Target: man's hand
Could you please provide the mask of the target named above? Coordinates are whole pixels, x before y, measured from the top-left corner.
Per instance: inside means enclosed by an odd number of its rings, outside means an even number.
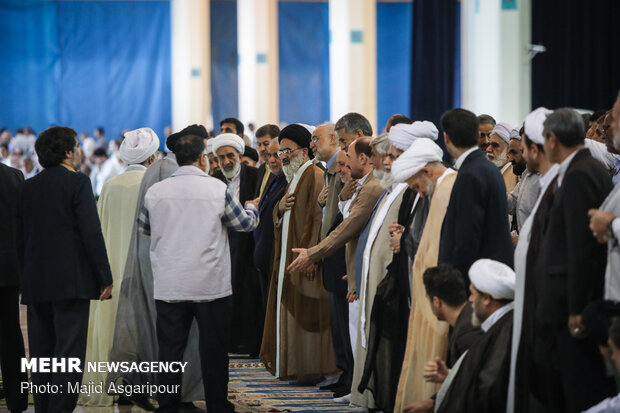
[[[590,228],[594,236],[599,243],[607,243],[607,229],[610,224],[616,217],[610,212],[598,209],[591,209],[587,212],[590,217]]]
[[[111,293],[113,288],[113,284],[108,285],[108,286],[101,288],[101,294],[99,299],[102,301],[105,300],[109,299],[111,297]]]
[[[400,253],[400,243],[402,235],[404,231],[404,227],[393,220],[393,223],[389,226],[388,230],[390,234],[390,240],[389,242],[392,252],[396,253]]]
[[[307,272],[313,268],[313,264],[309,258],[308,254],[308,250],[304,248],[293,248],[292,252],[299,254],[295,260],[287,267],[287,271],[292,272],[299,272],[303,271]]]
[[[430,361],[426,364],[424,377],[427,382],[438,383],[443,383],[449,373],[449,370],[446,365],[444,361],[440,358],[436,357],[434,361]]]
[[[351,180],[344,185],[340,193],[340,200],[342,201],[350,200],[355,192],[358,180]]]
[[[286,211],[291,210],[294,205],[295,201],[295,197],[294,194],[285,194],[287,195],[283,196],[278,205],[278,208],[279,216],[282,216],[285,212]]]
[[[570,314],[568,320],[568,328],[570,333],[574,338],[581,339],[587,337],[586,331],[584,326],[582,322],[582,318],[581,314]]]
[[[347,292],[347,296],[346,297],[348,302],[351,303],[352,303],[358,299],[356,292]],[[345,281],[349,280],[348,279],[348,276],[346,275],[341,278]]]
[[[326,204],[329,191],[329,187],[327,186],[325,186],[321,191],[319,195],[317,200],[320,206],[324,207]]]
[[[311,264],[310,267],[310,269],[306,270],[304,274],[309,281],[313,281],[315,278],[318,271],[318,265]]]
[[[249,204],[253,204],[255,208],[259,209],[258,208],[258,204],[259,205],[260,198],[254,198],[256,199],[246,201],[245,204],[246,207]]]
[[[434,410],[434,400],[429,399],[414,403],[408,406],[404,409],[404,413],[432,413]]]

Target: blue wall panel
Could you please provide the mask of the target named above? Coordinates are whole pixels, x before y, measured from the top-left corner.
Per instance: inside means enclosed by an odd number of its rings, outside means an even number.
[[[399,113],[409,116],[410,110],[411,62],[412,20],[412,2],[399,2],[389,3],[377,2],[377,116],[379,130],[383,132],[383,127],[392,114]]]
[[[329,29],[328,2],[279,2],[278,15],[279,59],[279,103],[280,121],[288,123],[305,123],[315,125],[328,120],[330,115],[329,66]]]

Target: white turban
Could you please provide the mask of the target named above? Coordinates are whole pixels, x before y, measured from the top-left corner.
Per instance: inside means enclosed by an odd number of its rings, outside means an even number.
[[[159,139],[155,132],[150,128],[142,128],[130,131],[124,134],[124,138],[119,149],[119,156],[124,163],[128,165],[135,164],[139,164],[145,161],[156,152],[159,147],[160,143]]]
[[[217,136],[212,140],[212,153],[217,156],[217,150],[224,146],[230,146],[234,148],[239,154],[243,154],[245,147],[245,143],[243,139],[235,134],[229,133],[225,133]]]
[[[389,133],[389,140],[392,145],[399,149],[404,151],[408,149],[414,140],[420,138],[426,138],[436,141],[438,136],[438,131],[436,127],[432,122],[426,121],[417,121],[411,124],[397,124],[391,127]]]
[[[474,287],[480,292],[488,294],[495,299],[503,299],[514,300],[516,278],[515,273],[510,267],[503,263],[486,258],[480,259],[473,263],[469,270],[469,278]]]
[[[510,140],[511,130],[513,129],[512,125],[509,124],[505,122],[501,122],[497,123],[493,130],[492,129],[491,135],[495,134],[497,135],[508,144]]]
[[[510,137],[511,141],[513,139],[521,141],[521,135],[519,134],[520,128],[521,127],[514,127],[511,131],[510,133]]]
[[[310,132],[311,136],[312,134],[316,128],[316,127],[311,125],[300,123],[297,124],[303,127]]]
[[[525,135],[533,142],[540,145],[544,145],[543,126],[544,122],[549,114],[554,112],[544,107],[539,107],[529,114],[525,119],[524,125]]]
[[[206,150],[207,154],[209,154],[213,153],[213,138],[208,138],[206,142]]]
[[[430,162],[441,162],[443,155],[443,150],[430,139],[415,139],[411,145],[392,165],[391,172],[395,182],[403,182],[417,173]]]

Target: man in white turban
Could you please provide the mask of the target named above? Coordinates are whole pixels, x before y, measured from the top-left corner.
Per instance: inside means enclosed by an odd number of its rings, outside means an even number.
[[[255,358],[259,355],[262,334],[262,325],[260,321],[262,311],[262,299],[259,281],[259,274],[253,262],[254,250],[254,239],[252,233],[237,232],[229,228],[229,236],[231,260],[233,299],[232,309],[231,348],[231,353],[248,354]],[[221,170],[212,175],[228,185],[228,190],[243,206],[247,201],[254,200],[258,184],[258,169],[241,163],[240,157],[244,154],[245,146],[244,140],[236,134],[230,133],[223,133],[212,139],[212,151],[218,161]]]
[[[512,192],[518,181],[513,171],[513,166],[508,159],[508,149],[510,142],[510,137],[513,126],[505,122],[499,122],[492,130],[488,145],[486,148],[486,152],[488,159],[496,165],[500,169],[506,185],[506,189],[508,193]]]
[[[470,290],[470,301],[473,307],[472,324],[479,324],[484,333],[455,364],[443,383],[436,400],[436,412],[444,413],[451,412],[473,412],[488,413],[505,411],[510,367],[510,356],[513,316],[513,301],[516,281],[514,271],[505,264],[489,259],[479,259],[469,268]]]
[[[417,139],[411,145],[392,165],[392,172],[396,182],[404,182],[422,198],[431,199],[428,214],[414,260],[411,284],[411,305],[408,322],[406,351],[398,386],[394,411],[399,412],[404,410],[413,403],[426,399],[438,390],[437,384],[424,381],[421,372],[426,362],[446,353],[448,342],[448,325],[439,321],[430,310],[425,293],[423,275],[426,269],[437,266],[439,245],[442,225],[449,202],[451,193],[457,174],[453,169],[447,168],[442,164],[443,150],[430,139]]]
[[[148,166],[154,161],[160,144],[159,138],[151,128],[141,128],[126,133],[119,150],[119,156],[127,166],[123,173],[112,178],[104,184],[98,203],[98,211],[114,283],[111,300],[91,302],[86,362],[108,362],[115,326],[115,321],[120,290],[130,243],[141,182]],[[105,392],[95,393],[90,394],[82,393],[78,403],[96,406],[112,406],[114,398]],[[83,379],[83,383],[93,382],[97,384],[105,382],[106,372],[93,372],[86,370]]]

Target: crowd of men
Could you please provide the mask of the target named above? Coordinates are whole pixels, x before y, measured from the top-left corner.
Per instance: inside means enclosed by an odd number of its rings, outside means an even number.
[[[464,109],[448,110],[441,118],[441,135],[435,124],[394,114],[382,134],[375,136],[365,116],[349,112],[335,123],[260,126],[255,132],[255,150],[237,118],[220,122],[220,134],[212,139],[202,125],[191,125],[166,137],[167,155],[158,158],[159,138],[149,127],[125,132],[116,155],[124,167],[120,173],[104,182],[96,202],[90,178],[79,171],[83,156],[75,130],[51,126],[33,141],[42,172],[24,182],[23,172],[0,164],[1,233],[0,268],[1,363],[8,409],[15,412],[26,410],[27,397],[18,386],[28,378],[18,370],[24,347],[19,323],[18,300],[27,305],[29,357],[77,357],[84,361],[188,361],[185,372],[31,373],[32,384],[78,382],[179,385],[180,392],[156,394],[34,394],[35,411],[71,412],[76,404],[102,406],[131,402],[145,409],[172,412],[194,407],[190,402],[205,399],[209,412],[233,412],[227,389],[229,357],[259,358],[276,378],[331,391],[345,411],[424,412],[620,412],[620,399],[614,378],[620,369],[620,238],[620,93],[612,109],[584,116],[569,108],[537,108],[517,127]]]

